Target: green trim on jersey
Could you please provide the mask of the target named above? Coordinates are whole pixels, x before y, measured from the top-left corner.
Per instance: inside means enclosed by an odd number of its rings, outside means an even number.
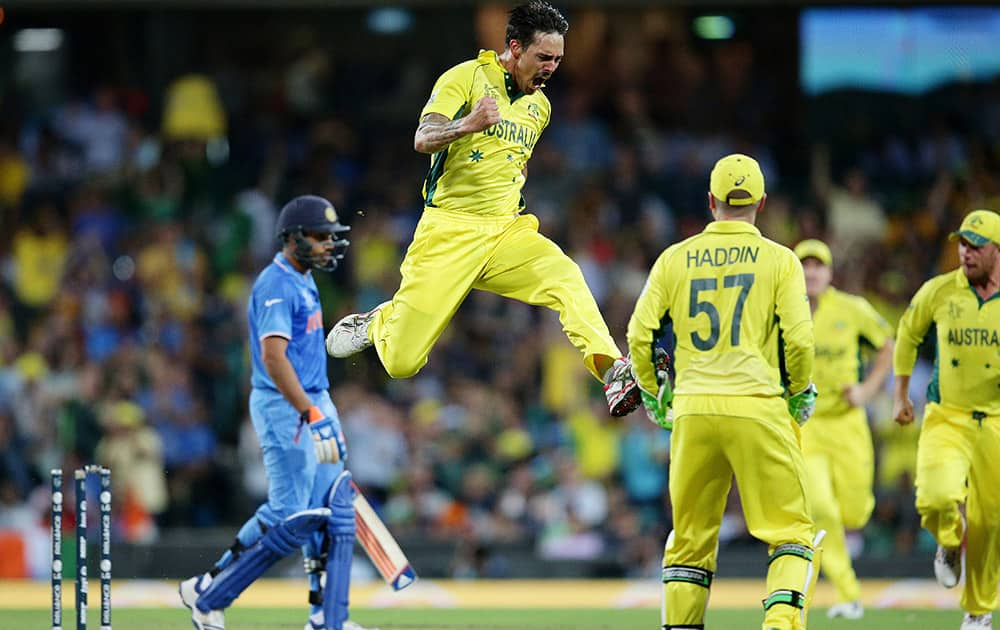
[[[506,92],[511,103],[512,103],[521,97],[526,95],[525,93],[519,89],[514,81],[512,75],[508,72],[504,73]]]
[[[782,330],[780,326],[780,318],[775,314],[774,321],[777,331],[777,354],[779,381],[784,392],[790,395],[797,393],[789,391],[790,381],[790,376],[787,369],[785,359],[785,344]]]
[[[429,98],[421,112],[420,119],[431,113],[452,118],[457,109],[467,113],[481,98],[488,97],[496,101],[500,116],[497,123],[480,131],[463,135],[450,143],[446,154],[433,154],[428,161],[430,171],[424,183],[423,195],[426,206],[451,211],[484,216],[513,216],[525,208],[525,201],[520,192],[525,181],[525,168],[542,133],[550,121],[551,105],[541,89],[529,94],[509,96],[507,87],[511,84],[505,68],[495,52],[484,50],[474,59],[463,62],[445,71],[436,81]]]
[[[1000,299],[1000,291],[996,292],[991,296],[985,300],[981,298],[977,291],[970,285],[969,289],[975,296],[978,302],[980,308],[986,303],[995,299]]]
[[[425,201],[425,206],[434,207],[433,198],[437,185],[438,181],[444,172],[444,168],[448,153],[448,147],[445,147],[435,155],[431,166],[425,179],[425,188],[426,192]],[[461,117],[464,110],[464,105],[452,116],[452,120],[456,120]]]
[[[801,263],[789,249],[763,237],[755,226],[745,221],[714,221],[704,231],[666,249],[655,262],[629,322],[627,337],[637,381],[646,392],[656,391],[657,385],[651,352],[653,340],[666,313],[673,320],[675,396],[747,396],[778,397],[787,388],[797,393],[805,389],[811,381],[814,358],[813,326]],[[778,351],[779,332],[784,346]],[[790,383],[783,383],[782,370]]]
[[[934,358],[932,375],[928,382],[926,389],[925,396],[928,402],[941,403],[940,386],[940,354],[937,339],[936,324],[932,324],[929,328],[925,339],[930,338],[934,344]]]
[[[927,388],[928,400],[966,411],[1000,416],[1000,366],[997,359],[1000,354],[1000,299],[981,300],[974,291],[970,294],[969,281],[960,268],[930,279],[918,290],[900,321],[894,360],[894,372],[904,375],[911,373],[921,344],[928,336],[934,341],[935,360],[934,371]]]
[[[864,361],[864,351],[866,348],[872,352],[876,352],[881,348],[876,348],[865,335],[859,333],[857,337],[857,348],[856,359],[858,364],[857,375],[857,382],[860,383],[864,381],[866,369]]]

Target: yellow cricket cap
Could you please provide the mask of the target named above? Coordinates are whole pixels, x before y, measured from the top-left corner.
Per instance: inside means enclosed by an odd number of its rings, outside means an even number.
[[[795,246],[794,252],[800,261],[809,258],[815,258],[828,267],[832,264],[832,256],[830,248],[822,241],[815,239],[808,239],[802,241]]]
[[[765,193],[765,183],[763,174],[757,161],[749,156],[741,154],[732,154],[722,158],[715,164],[710,177],[710,191],[716,199],[734,206],[744,206],[758,203],[763,197]],[[750,198],[729,198],[736,189],[749,193]]]
[[[982,247],[991,241],[1000,245],[1000,214],[990,210],[978,209],[971,212],[965,217],[959,229],[948,236],[951,241],[961,237],[976,247]]]

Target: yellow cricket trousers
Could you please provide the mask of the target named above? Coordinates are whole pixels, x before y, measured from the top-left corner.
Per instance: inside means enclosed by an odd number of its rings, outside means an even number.
[[[672,437],[669,490],[674,516],[673,542],[664,551],[664,602],[666,627],[697,627],[703,623],[710,583],[716,568],[717,543],[723,512],[734,475],[739,489],[747,526],[752,535],[770,545],[764,630],[797,630],[805,627],[806,597],[818,569],[813,566],[813,523],[810,517],[804,481],[804,467],[797,427],[788,412],[784,401],[778,397],[706,396],[677,395],[674,402],[675,417]]]
[[[982,416],[976,420],[968,410],[962,410],[942,404],[927,403],[918,445],[916,481],[916,507],[921,516],[921,525],[932,533],[940,545],[949,548],[959,547],[965,534],[958,505],[965,502],[968,527],[966,542],[965,582],[960,605],[968,613],[978,615],[992,612],[997,606],[997,591],[1000,580],[1000,493],[997,489],[1000,478],[1000,416]]]
[[[839,601],[848,602],[860,598],[860,587],[845,543],[845,529],[860,529],[867,523],[875,504],[873,492],[874,452],[870,430],[864,408],[854,408],[844,414],[836,416],[814,416],[801,428],[802,446],[806,469],[806,486],[813,519],[817,528],[827,532],[823,545],[822,572],[837,589]]]
[[[425,208],[401,267],[402,283],[389,304],[379,310],[369,329],[369,335],[388,374],[395,378],[405,378],[417,373],[426,363],[431,349],[471,289],[484,290],[533,305],[544,306],[559,312],[563,329],[570,340],[583,354],[587,368],[599,379],[594,360],[600,354],[614,359],[622,355],[613,339],[578,266],[553,242],[538,232],[538,219],[531,214],[497,217]]]

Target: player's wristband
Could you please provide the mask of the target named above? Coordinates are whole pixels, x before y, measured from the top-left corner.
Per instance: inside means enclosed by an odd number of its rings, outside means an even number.
[[[315,404],[300,412],[298,425],[294,439],[294,443],[297,444],[300,438],[302,427],[305,425],[320,421],[326,417],[321,410]]]
[[[317,405],[313,405],[300,413],[300,424],[306,424],[316,422],[326,417]]]

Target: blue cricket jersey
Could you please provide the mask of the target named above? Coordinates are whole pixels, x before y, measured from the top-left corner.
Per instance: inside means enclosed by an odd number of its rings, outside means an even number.
[[[288,339],[287,356],[306,392],[315,393],[329,388],[327,373],[322,313],[317,287],[310,271],[300,274],[280,251],[273,260],[258,276],[251,292],[248,308],[252,365],[252,388],[278,390],[264,367],[261,356],[261,339],[270,336],[279,336]]]

